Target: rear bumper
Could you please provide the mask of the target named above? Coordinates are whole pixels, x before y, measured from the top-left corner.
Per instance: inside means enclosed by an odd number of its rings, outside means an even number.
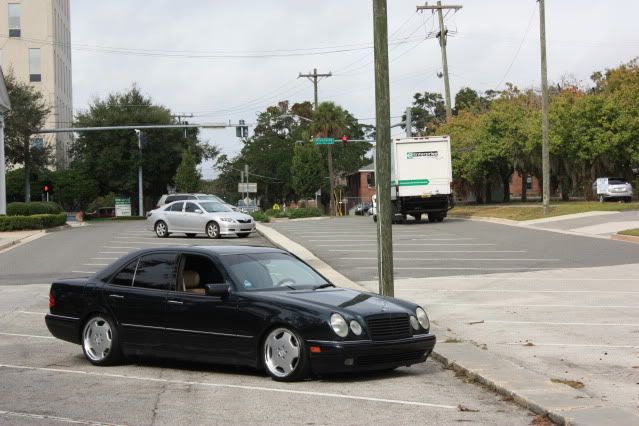
[[[445,213],[453,207],[454,203],[452,195],[444,194],[446,195],[435,195],[424,197],[401,197],[399,201],[401,206],[401,213],[413,215],[413,214],[434,213]]]
[[[59,339],[80,345],[80,319],[78,318],[49,314],[45,315],[45,322],[48,329],[53,336]]]
[[[311,368],[314,374],[357,371],[380,370],[411,365],[424,362],[435,346],[436,340],[435,334],[424,334],[405,339],[390,341],[372,341],[350,342],[324,341],[307,341],[308,346],[317,346],[321,349],[319,353],[310,353]]]

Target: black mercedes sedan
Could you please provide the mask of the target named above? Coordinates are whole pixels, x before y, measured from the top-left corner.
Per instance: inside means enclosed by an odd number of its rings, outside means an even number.
[[[429,318],[422,307],[403,300],[337,287],[303,261],[283,250],[264,247],[230,246],[169,247],[135,251],[90,277],[58,280],[52,284],[49,297],[50,313],[45,317],[48,330],[57,338],[81,345],[86,358],[96,366],[118,363],[128,355],[154,355],[196,361],[264,368],[273,379],[283,381],[300,380],[312,374],[369,370],[387,370],[424,362],[433,349],[436,339],[429,331]]]

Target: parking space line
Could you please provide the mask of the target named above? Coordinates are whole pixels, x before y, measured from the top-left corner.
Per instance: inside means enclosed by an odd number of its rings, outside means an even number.
[[[594,344],[580,344],[558,343],[541,343],[533,342],[533,346],[541,346],[564,347],[581,347],[604,348],[631,349],[639,349],[639,346],[631,345],[616,345]],[[515,345],[519,346],[526,345],[530,342],[510,342],[508,343],[503,343],[506,345]]]
[[[99,251],[98,254],[124,254],[129,253],[128,251]]]
[[[497,244],[487,243],[436,243],[432,244],[428,243],[394,243],[393,246],[494,246]],[[377,244],[377,240],[371,240],[371,242],[363,243],[358,243],[363,240],[359,240],[357,244],[348,244],[347,246],[353,247],[368,246],[373,246]],[[318,244],[317,247],[334,247],[336,244]],[[354,241],[352,240],[342,240],[345,242]],[[340,244],[340,246],[345,246],[345,244]]]
[[[43,312],[42,312],[22,311],[17,311],[17,313],[32,315],[36,315],[43,316],[47,314]]]
[[[475,292],[480,293],[484,292],[507,293],[532,293],[536,294],[543,293],[557,293],[582,294],[635,294],[639,295],[639,291],[616,291],[582,290],[523,290],[501,289],[435,289],[431,288],[425,289],[422,287],[407,287],[401,286],[401,290],[409,290],[413,291],[422,289],[431,292],[457,292],[461,293],[466,292]]]
[[[471,303],[429,303],[428,306],[459,306],[482,307],[521,308],[529,307],[534,308],[569,308],[592,309],[639,309],[639,305],[567,305],[563,304],[547,305],[541,305],[532,304],[528,305],[520,304],[493,304]]]
[[[28,334],[12,333],[0,332],[0,335],[8,336],[21,337],[35,338],[46,339],[56,339],[52,336],[32,335]]]
[[[527,267],[524,266],[520,267],[394,267],[394,270],[398,271],[405,270],[502,270],[511,271],[515,270],[519,271],[524,270],[524,271],[537,270],[546,270],[557,269],[550,267]],[[361,266],[359,267],[355,267],[355,269],[377,269],[377,266]]]
[[[0,416],[9,416],[26,418],[47,420],[51,421],[52,420],[57,422],[66,423],[86,425],[99,426],[119,426],[112,423],[104,423],[95,421],[87,420],[81,420],[50,415],[48,414],[40,414],[21,412],[8,411],[4,410],[0,410]]]
[[[107,266],[110,264],[106,263],[89,263],[85,264],[82,264],[82,266]]]
[[[116,260],[119,258],[115,257],[94,257],[89,259],[98,260]]]
[[[528,321],[517,321],[495,320],[487,320],[483,323],[514,324],[520,324],[543,325],[558,325],[581,326],[607,326],[630,327],[639,327],[639,323],[637,324],[619,323],[595,323],[573,322],[550,322]]]
[[[123,244],[138,244],[157,245],[170,245],[187,246],[191,244],[177,243],[172,243],[170,239],[165,242],[155,242],[133,241],[129,242],[125,241],[115,241],[112,243]],[[126,247],[119,247],[122,248],[128,248]]]
[[[140,247],[121,246],[104,246],[101,248],[112,249],[129,249],[133,250],[140,249]]]
[[[431,257],[425,258],[410,258],[394,257],[394,261],[444,261],[448,260],[457,261],[521,261],[526,262],[531,261],[537,262],[541,261],[546,262],[553,262],[560,261],[560,259],[545,259],[541,258],[537,259],[533,258],[448,258],[450,257],[442,258],[435,258]],[[359,258],[355,257],[343,257],[339,260],[377,260],[377,257],[363,257]]]
[[[98,271],[72,271],[70,272],[75,273],[90,274],[94,274]]]
[[[122,374],[92,372],[88,371],[28,366],[5,364],[0,364],[0,368],[53,372],[65,374],[71,374],[115,378],[130,380],[176,384],[189,386],[196,385],[205,387],[237,389],[256,391],[275,392],[287,394],[323,397],[328,398],[365,401],[393,404],[458,410],[457,406],[405,400],[391,399],[370,397],[323,392],[307,391],[273,387],[244,385],[237,385],[222,383],[189,381],[138,376],[133,376]]]
[[[393,253],[527,253],[527,251],[523,250],[512,251],[510,250],[394,250]],[[377,252],[377,249],[371,250],[366,250],[340,249],[334,249],[330,251],[337,252],[351,252],[355,251],[360,252]]]
[[[439,281],[444,280],[469,281],[476,281],[488,280],[492,281],[496,280],[511,280],[524,281],[528,280],[535,281],[603,281],[607,282],[616,281],[639,281],[639,278],[617,278],[613,279],[607,278],[594,278],[590,277],[574,278],[546,277],[502,277],[488,276],[484,277],[480,276],[445,276],[441,277],[431,277],[419,278],[425,280],[435,280]]]

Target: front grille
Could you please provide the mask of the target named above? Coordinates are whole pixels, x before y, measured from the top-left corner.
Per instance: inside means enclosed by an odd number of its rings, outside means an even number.
[[[392,316],[388,315],[368,317],[367,320],[368,329],[372,340],[390,340],[406,338],[410,337],[410,324],[408,315],[402,314],[404,315],[396,315]]]
[[[251,219],[241,220],[242,219],[237,219],[237,222],[240,223],[251,223]]]
[[[367,366],[384,364],[389,363],[400,363],[412,364],[421,361],[424,355],[423,350],[418,352],[411,352],[397,353],[374,355],[365,355],[357,357],[357,364],[361,366]]]

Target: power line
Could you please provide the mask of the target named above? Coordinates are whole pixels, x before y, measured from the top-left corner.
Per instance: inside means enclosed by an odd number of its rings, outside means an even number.
[[[532,25],[536,10],[536,7],[533,8],[526,30],[524,34],[512,60],[507,68],[505,73],[495,87],[496,91],[506,78],[515,62],[526,40]]]

